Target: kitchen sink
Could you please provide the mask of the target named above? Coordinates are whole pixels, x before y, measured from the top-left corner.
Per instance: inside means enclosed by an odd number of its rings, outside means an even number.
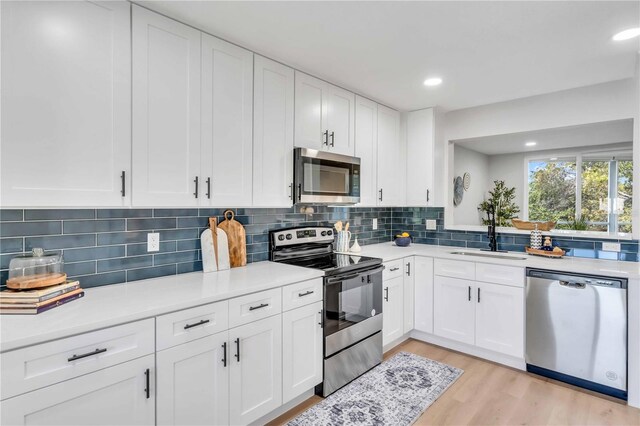
[[[489,253],[470,252],[458,251],[454,251],[449,253],[451,254],[458,255],[471,256],[491,258],[510,260],[525,260],[528,258],[526,257],[509,255]]]

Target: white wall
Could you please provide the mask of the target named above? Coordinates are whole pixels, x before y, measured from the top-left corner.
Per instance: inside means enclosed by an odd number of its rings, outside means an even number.
[[[486,191],[490,186],[488,182],[489,172],[489,158],[487,155],[458,146],[455,147],[454,168],[454,177],[461,176],[465,173],[469,173],[471,178],[471,183],[469,189],[464,192],[464,196],[461,204],[453,208],[454,221],[458,224],[473,225],[482,225],[481,216],[476,207],[485,199]],[[453,192],[451,191],[451,197],[453,197]]]
[[[518,217],[522,218],[524,202],[524,192],[525,178],[524,161],[525,153],[517,153],[515,154],[509,154],[490,156],[488,157],[489,161],[488,189],[492,189],[494,180],[504,180],[507,187],[516,187],[514,203],[521,208]]]

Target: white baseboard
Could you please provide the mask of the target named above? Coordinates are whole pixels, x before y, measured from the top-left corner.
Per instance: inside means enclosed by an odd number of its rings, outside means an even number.
[[[257,420],[249,424],[252,425],[264,425],[269,422],[273,420],[300,404],[309,398],[315,395],[315,389],[313,388],[304,393],[283,405],[268,414]]]

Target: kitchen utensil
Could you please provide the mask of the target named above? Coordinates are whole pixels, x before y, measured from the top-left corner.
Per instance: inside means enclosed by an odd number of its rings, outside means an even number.
[[[57,253],[45,253],[42,248],[34,248],[31,254],[21,255],[12,258],[9,264],[9,272],[6,284],[9,289],[26,289],[39,288],[64,283],[66,280],[66,274],[62,272],[63,266],[63,259],[61,254]]]
[[[216,230],[217,237],[218,255],[218,271],[227,270],[231,268],[229,253],[229,245],[227,233],[223,229],[218,226]]]
[[[242,224],[234,219],[235,215],[232,210],[226,210],[224,213],[225,220],[218,225],[218,228],[224,230],[228,239],[228,250],[231,268],[232,267],[246,266],[247,261],[246,250],[246,233]]]
[[[218,256],[217,241],[218,237],[216,233],[217,227],[215,217],[209,217],[209,229],[204,230],[201,235],[201,247],[203,267],[203,272],[213,272],[218,270],[217,261]]]
[[[343,228],[343,226],[342,221],[339,221],[335,223],[334,226],[337,232],[341,232]]]
[[[336,244],[336,251],[340,252],[345,253],[349,251],[349,245],[351,236],[351,232],[347,231],[339,231],[338,234]]]
[[[344,228],[345,231],[348,231],[349,230],[349,226],[350,226],[349,222],[347,222]]]

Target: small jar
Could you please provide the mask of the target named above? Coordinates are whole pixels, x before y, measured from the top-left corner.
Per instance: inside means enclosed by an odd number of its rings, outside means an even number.
[[[533,249],[541,249],[542,245],[542,232],[538,229],[538,225],[536,222],[535,226],[535,230],[531,231],[530,240],[530,247]]]

